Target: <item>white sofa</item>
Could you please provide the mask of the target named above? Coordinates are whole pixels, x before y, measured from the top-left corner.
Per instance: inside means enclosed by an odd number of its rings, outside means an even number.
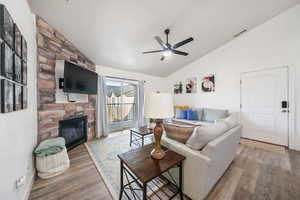
[[[167,138],[164,133],[162,140],[162,145],[186,157],[186,158],[183,164],[183,188],[184,194],[194,200],[201,200],[205,198],[213,187],[224,173],[231,163],[235,157],[237,152],[238,146],[240,139],[242,126],[238,125],[216,138],[210,142],[200,151],[193,150],[185,145],[174,140]],[[173,171],[177,169],[172,169],[171,173],[178,181],[178,171]]]

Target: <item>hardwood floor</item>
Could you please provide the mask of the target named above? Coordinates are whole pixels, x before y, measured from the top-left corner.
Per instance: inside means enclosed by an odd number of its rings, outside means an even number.
[[[68,152],[70,159],[71,163],[70,168],[63,174],[53,178],[45,180],[38,178],[35,180],[30,196],[29,200],[108,200],[112,199],[104,183],[86,149],[84,145],[82,145]]]
[[[227,200],[231,199],[238,200],[296,200],[300,199],[300,152],[285,150],[285,154],[277,153],[258,148],[244,145],[240,145],[238,152],[238,155],[229,168],[209,195],[207,199],[210,200]]]
[[[263,149],[258,147],[261,145],[253,146],[245,145],[241,144],[238,151],[238,155],[229,168],[210,193],[206,199],[211,200],[296,200],[300,199],[300,152],[285,150],[284,153],[277,153]],[[77,200],[112,199],[95,167],[84,146],[80,146],[69,153],[71,161],[71,167],[66,173],[57,177],[47,180],[36,179],[29,200]]]

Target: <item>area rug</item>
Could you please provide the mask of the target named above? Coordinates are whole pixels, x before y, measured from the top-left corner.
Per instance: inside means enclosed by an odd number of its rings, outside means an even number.
[[[86,146],[97,168],[103,179],[114,199],[119,199],[120,183],[120,161],[117,155],[128,151],[134,148],[138,148],[138,146],[129,147],[129,142],[130,136],[129,131],[124,131],[119,133],[115,133],[117,136],[112,136],[98,140],[87,143]],[[161,193],[161,190],[163,190],[171,195],[172,190],[164,187],[166,186],[165,182],[156,179],[155,184],[149,184],[150,189],[148,195],[152,197],[154,193]],[[124,200],[129,199],[123,195]],[[156,199],[155,197],[150,199]]]

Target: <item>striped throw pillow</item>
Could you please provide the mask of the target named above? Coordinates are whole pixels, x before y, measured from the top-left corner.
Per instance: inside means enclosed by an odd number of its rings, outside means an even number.
[[[185,144],[192,134],[194,130],[195,126],[184,125],[172,124],[163,124],[165,131],[167,137],[174,140]]]

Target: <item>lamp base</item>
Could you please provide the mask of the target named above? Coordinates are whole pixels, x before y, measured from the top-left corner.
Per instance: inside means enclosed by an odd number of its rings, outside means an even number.
[[[160,160],[164,158],[165,154],[165,152],[161,149],[153,149],[151,152],[151,154],[152,158]]]
[[[151,154],[152,158],[157,159],[159,160],[164,158],[165,154],[165,153],[161,148],[161,139],[163,131],[163,129],[161,123],[162,125],[162,120],[157,119],[156,121],[156,125],[154,129],[155,144],[155,148],[151,151]]]

